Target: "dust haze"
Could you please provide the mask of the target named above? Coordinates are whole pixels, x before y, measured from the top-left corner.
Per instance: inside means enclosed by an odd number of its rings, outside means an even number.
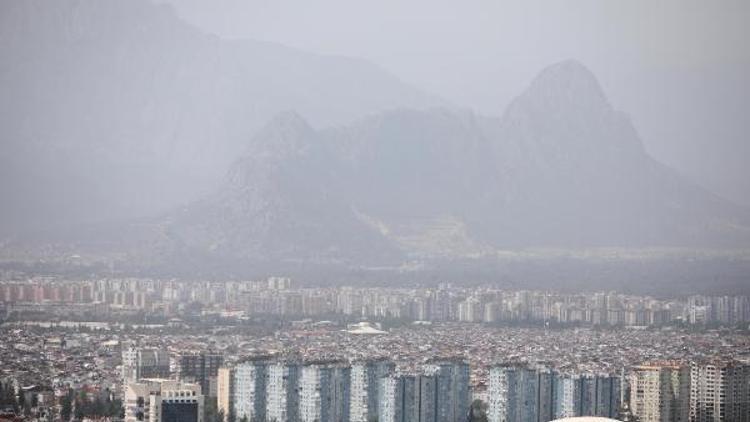
[[[218,2],[4,1],[0,28],[2,133],[1,163],[3,262],[23,266],[41,259],[47,265],[100,268],[166,273],[282,268],[305,272],[308,267],[420,272],[460,262],[548,257],[678,256],[705,259],[744,257],[750,243],[747,124],[750,51],[745,46],[748,6],[740,1],[723,3],[579,2],[575,6],[530,2],[473,2],[460,6],[447,2],[355,4],[349,2],[291,3],[222,1]]]

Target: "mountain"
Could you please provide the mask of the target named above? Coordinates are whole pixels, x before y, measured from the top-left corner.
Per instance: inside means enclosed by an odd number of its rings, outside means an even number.
[[[264,261],[377,266],[398,263],[407,256],[408,233],[400,231],[421,223],[436,231],[438,237],[444,234],[436,224],[453,225],[450,215],[435,214],[448,209],[456,198],[443,195],[442,189],[468,189],[475,181],[468,171],[466,178],[455,177],[460,162],[480,157],[469,151],[462,158],[452,155],[466,149],[464,145],[474,126],[444,110],[426,111],[400,110],[371,117],[354,126],[315,131],[297,113],[284,113],[272,120],[250,143],[247,153],[232,166],[222,187],[202,200],[190,204],[160,221],[160,227],[166,226],[170,244],[210,259],[228,257],[250,262]],[[429,246],[436,254],[451,253],[452,246],[437,242]],[[454,173],[443,172],[443,167],[452,165]],[[433,156],[425,156],[426,150],[433,151]]]
[[[610,105],[594,75],[580,63],[569,60],[546,68],[512,104],[502,118],[489,118],[445,109],[389,111],[344,127],[314,130],[297,113],[278,115],[250,143],[245,155],[233,165],[221,189],[160,221],[168,234],[168,241],[203,257],[253,261],[333,263],[351,265],[397,264],[410,259],[449,259],[490,256],[504,249],[551,248],[746,247],[750,242],[750,213],[686,181],[673,171],[650,158],[628,118]]]
[[[276,114],[289,109],[295,109],[317,126],[337,125],[394,107],[422,108],[445,103],[405,84],[371,63],[362,60],[312,54],[270,43],[247,40],[228,41],[203,33],[179,19],[171,7],[144,0],[69,0],[63,1],[11,0],[0,3],[0,128],[0,197],[6,199],[0,213],[0,235],[93,221],[149,215],[193,199],[217,187],[229,165],[242,152],[251,136]]]
[[[137,59],[162,69],[170,62],[175,71],[158,78],[151,70],[141,70],[140,78],[155,77],[153,96],[141,91],[135,104],[155,116],[112,116],[112,107],[94,107],[88,103],[60,105],[55,113],[69,119],[96,116],[115,120],[84,127],[59,123],[55,128],[82,131],[76,137],[67,132],[52,149],[47,139],[15,145],[21,152],[49,148],[49,162],[64,161],[77,149],[112,155],[95,163],[113,168],[143,155],[139,148],[155,148],[147,155],[155,164],[175,162],[175,168],[190,169],[198,179],[206,179],[199,162],[221,162],[232,149],[240,151],[219,184],[200,198],[153,217],[89,226],[3,245],[5,256],[35,257],[50,251],[94,262],[119,262],[136,271],[204,273],[266,268],[393,268],[416,262],[456,262],[467,259],[496,257],[504,251],[543,248],[747,248],[750,243],[750,213],[693,184],[649,156],[627,116],[613,108],[592,72],[576,61],[564,61],[544,69],[499,118],[480,116],[468,111],[435,107],[389,107],[404,98],[394,94],[374,105],[344,80],[341,85],[320,75],[315,81],[277,75],[298,84],[294,89],[276,85],[271,72],[262,77],[235,76],[238,59],[249,70],[251,57],[278,58],[275,45],[226,42],[200,34],[175,19],[170,9],[158,9],[162,17],[218,51],[219,63],[207,64],[191,39],[191,50],[161,45],[156,51],[182,51],[186,58]],[[365,109],[392,108],[343,125],[322,110],[302,100],[307,86],[319,87],[320,80],[332,85],[330,95],[320,90],[320,104],[352,104],[351,114],[365,114]],[[318,57],[337,76],[363,74],[337,59]],[[276,113],[255,135],[242,135],[265,115],[288,104],[296,111]],[[285,49],[284,60],[298,61],[287,71],[302,73],[302,62],[314,57]],[[91,74],[114,84],[125,99],[129,75],[121,74],[116,78]],[[220,80],[214,88],[182,91],[193,80]],[[180,136],[155,136],[167,127],[180,128]],[[154,129],[153,138],[128,137],[146,128]],[[117,131],[119,118],[135,126],[132,131]],[[93,140],[104,135],[108,127],[113,135],[100,145]],[[266,72],[287,66],[262,62]],[[12,133],[21,133],[24,122],[19,116]],[[151,17],[153,4],[135,2],[146,10]],[[107,172],[95,174],[110,186]],[[47,122],[35,122],[34,128],[49,127]],[[185,84],[174,82],[186,71]],[[90,11],[92,5],[84,1],[81,10]],[[428,96],[422,98],[417,105],[429,104]],[[328,128],[316,128],[330,118]],[[73,183],[55,173],[61,183]],[[181,118],[169,119],[174,109]],[[172,34],[165,39],[184,39]],[[138,101],[157,101],[148,106]],[[40,120],[57,114],[44,113]]]
[[[512,150],[501,155],[512,158],[502,165],[515,169],[508,175],[513,179],[504,186],[518,188],[497,205],[498,219],[483,232],[502,242],[566,247],[575,246],[661,246],[736,245],[747,240],[748,212],[692,184],[648,155],[629,119],[611,106],[593,74],[578,62],[566,61],[543,70],[525,92],[511,103],[500,123],[498,138],[503,146]]]
[[[228,174],[226,182],[217,192],[170,215],[169,229],[174,239],[191,250],[216,256],[227,256],[248,261],[310,261],[327,263],[350,262],[366,262],[386,257],[397,258],[389,244],[357,218],[351,203],[338,187],[342,175],[334,164],[336,159],[322,143],[317,133],[299,115],[289,112],[277,116],[257,135],[246,155],[234,164]]]

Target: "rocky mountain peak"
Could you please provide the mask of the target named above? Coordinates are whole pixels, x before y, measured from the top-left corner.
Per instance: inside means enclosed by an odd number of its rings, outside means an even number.
[[[542,70],[534,79],[528,88],[509,105],[504,118],[507,136],[524,138],[521,142],[527,146],[530,154],[538,159],[554,162],[562,161],[574,166],[585,162],[594,163],[599,161],[629,163],[631,159],[642,159],[645,153],[638,135],[627,117],[613,108],[594,74],[585,66],[574,60],[567,60],[552,65]]]
[[[520,98],[534,106],[551,112],[555,111],[559,112],[577,110],[584,112],[611,112],[611,107],[602,88],[594,74],[585,66],[576,60],[567,60],[549,66],[541,71],[533,80],[530,86]]]
[[[286,111],[277,114],[254,136],[250,143],[248,150],[248,155],[262,155],[268,158],[281,158],[303,154],[310,148],[310,138],[314,136],[314,130],[302,116],[295,112],[291,111]]]

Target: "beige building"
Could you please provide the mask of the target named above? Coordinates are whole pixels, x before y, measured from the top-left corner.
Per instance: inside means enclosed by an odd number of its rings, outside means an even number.
[[[232,391],[231,390],[234,373],[234,369],[229,367],[222,367],[218,369],[217,382],[217,411],[221,412],[225,415],[229,415],[230,409]]]
[[[689,366],[676,362],[657,362],[634,367],[629,379],[630,385],[630,409],[640,422],[687,422],[689,413],[690,371]]]

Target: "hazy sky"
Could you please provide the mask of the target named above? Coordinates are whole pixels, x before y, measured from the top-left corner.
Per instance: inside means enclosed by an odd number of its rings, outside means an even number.
[[[574,57],[590,67],[598,76],[615,106],[631,115],[648,149],[660,160],[675,167],[688,176],[729,198],[750,205],[750,53],[750,1],[512,1],[381,0],[375,1],[335,0],[297,1],[261,0],[171,0],[183,18],[205,30],[227,38],[248,38],[272,41],[314,52],[362,57],[378,64],[410,83],[459,104],[490,114],[500,114],[508,102],[523,89],[541,68],[560,60]]]

